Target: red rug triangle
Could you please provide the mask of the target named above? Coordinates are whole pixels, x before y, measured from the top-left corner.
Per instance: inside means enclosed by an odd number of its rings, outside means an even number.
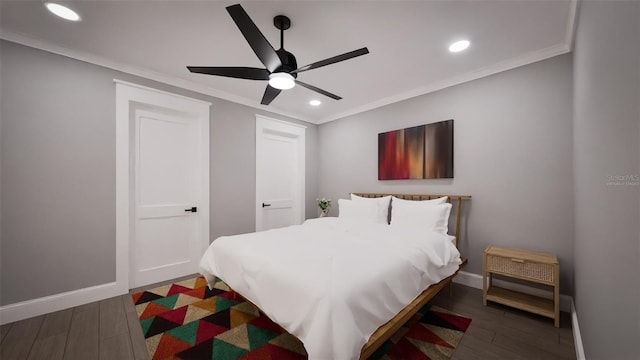
[[[219,325],[211,323],[207,321],[199,321],[199,324],[196,337],[196,344],[200,343],[213,338],[218,335],[229,330],[229,329]]]
[[[244,299],[234,291],[232,290],[216,295],[218,296],[226,298],[231,300],[238,301],[243,301]]]
[[[198,288],[186,291],[183,294],[187,295],[201,299],[204,299],[205,293],[205,287],[201,287],[199,288]]]
[[[188,309],[188,306],[184,306],[177,309],[172,310],[164,313],[158,314],[158,316],[171,321],[178,324],[183,324],[186,313]]]
[[[432,311],[435,315],[448,322],[451,326],[451,328],[462,331],[466,331],[470,324],[471,323],[471,319],[451,314],[436,311]]]
[[[306,360],[307,356],[295,353],[287,349],[282,348],[269,343],[267,343],[238,358],[238,360]]]
[[[169,290],[166,296],[168,297],[175,294],[180,293],[184,293],[189,291],[193,289],[189,288],[177,284],[173,284]]]
[[[273,331],[274,332],[283,332],[282,328],[269,319],[267,316],[263,315],[259,317],[250,321],[249,324],[251,324],[257,327],[262,328]]]
[[[445,347],[454,348],[454,347],[446,341],[442,339],[424,326],[419,324],[415,324],[417,325],[411,327],[405,335],[406,338],[410,338],[418,340],[429,343],[431,343]]]
[[[139,293],[132,294],[132,296],[134,304],[137,304],[137,302],[141,296],[142,296],[143,292],[137,292]]]
[[[238,360],[277,360],[270,356],[269,350],[266,345],[257,348],[245,354],[237,359]]]
[[[388,351],[387,355],[393,358],[401,359],[422,360],[431,360],[428,356],[421,351],[410,342],[408,341],[406,337],[404,337]]]
[[[150,302],[147,306],[143,313],[139,316],[141,320],[170,311],[171,309],[168,308],[157,304],[152,302]]]
[[[161,338],[156,351],[153,356],[153,360],[167,359],[168,358],[173,359],[173,355],[177,353],[187,349],[191,347],[191,344],[164,333]]]
[[[270,354],[272,359],[285,360],[304,360],[308,358],[303,355],[296,353],[284,348],[268,343],[263,346],[268,348]]]

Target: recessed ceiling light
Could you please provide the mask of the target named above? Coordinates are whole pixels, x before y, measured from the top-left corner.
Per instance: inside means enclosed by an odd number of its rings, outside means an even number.
[[[321,101],[317,100],[312,100],[308,102],[310,103],[309,104],[313,106],[319,106],[321,103]]]
[[[65,6],[55,3],[49,2],[45,4],[48,10],[54,14],[64,19],[71,21],[79,21],[80,17],[78,13],[71,9]]]
[[[468,48],[470,44],[471,43],[467,40],[461,40],[456,42],[455,42],[449,46],[449,51],[452,52],[459,52],[464,50]]]

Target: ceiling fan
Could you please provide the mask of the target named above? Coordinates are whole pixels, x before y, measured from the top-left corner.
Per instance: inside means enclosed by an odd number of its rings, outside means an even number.
[[[280,30],[280,49],[275,50],[254,23],[239,3],[226,8],[228,12],[240,30],[254,52],[266,68],[240,67],[211,67],[187,66],[190,72],[212,75],[254,80],[267,80],[269,81],[260,104],[269,105],[282,90],[293,88],[297,84],[311,90],[337,100],[341,100],[341,97],[304,82],[297,80],[298,73],[336,63],[370,53],[366,47],[339,55],[298,68],[295,56],[283,48],[283,31],[290,28],[291,22],[289,18],[283,15],[274,16],[274,26]]]

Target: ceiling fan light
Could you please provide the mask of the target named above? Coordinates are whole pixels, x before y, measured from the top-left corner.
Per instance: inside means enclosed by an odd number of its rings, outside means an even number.
[[[48,10],[52,13],[66,20],[73,21],[79,21],[80,17],[78,13],[66,6],[56,3],[48,2],[44,4]]]
[[[293,88],[295,85],[294,77],[288,73],[282,72],[274,73],[269,75],[269,85],[274,88],[281,90],[285,90]]]

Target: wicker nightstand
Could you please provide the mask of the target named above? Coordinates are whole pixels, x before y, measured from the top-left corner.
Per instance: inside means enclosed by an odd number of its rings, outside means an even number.
[[[553,318],[555,327],[559,327],[559,262],[555,254],[537,252],[501,247],[491,245],[484,251],[483,262],[483,302],[485,306],[488,300],[548,317]],[[499,287],[493,285],[492,274],[498,274],[508,277],[516,278],[552,286],[554,295],[552,299],[547,299],[522,293]]]

